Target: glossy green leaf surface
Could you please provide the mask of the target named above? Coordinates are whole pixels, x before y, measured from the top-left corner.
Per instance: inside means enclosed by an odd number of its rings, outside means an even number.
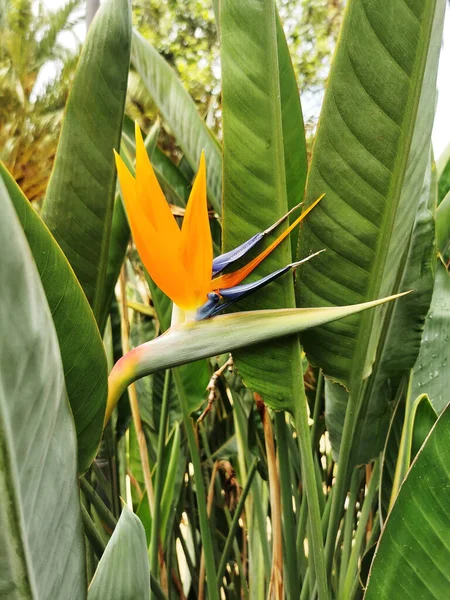
[[[436,423],[413,463],[404,482],[382,533],[371,568],[365,600],[379,600],[397,598],[416,600],[441,600],[447,597],[450,589],[450,575],[448,567],[450,560],[450,537],[448,533],[448,517],[450,510],[450,447],[448,443],[450,435],[450,412],[448,406]]]
[[[220,5],[223,112],[223,145],[224,151],[223,178],[223,251],[229,251],[285,214],[288,208],[282,116],[280,97],[280,73],[278,59],[276,6],[273,1],[245,3],[235,0],[224,0]],[[299,374],[300,349],[298,341],[294,338],[269,344],[254,349],[233,353],[237,367],[247,386],[259,393],[268,405],[277,409],[290,409],[295,395],[293,391],[300,385]],[[256,294],[236,304],[236,310],[290,307],[295,305],[292,275],[288,274],[265,288],[263,294]],[[290,243],[286,241],[255,270],[254,278],[262,277],[291,262]],[[270,379],[265,375],[268,370],[272,373]]]
[[[436,213],[436,240],[439,253],[444,264],[448,266],[450,263],[450,191],[438,206]]]
[[[63,253],[47,228],[5,168],[0,163],[0,177],[4,182],[8,193],[24,231],[40,276],[58,338],[64,370],[67,393],[74,418],[78,441],[78,461],[80,473],[88,468],[95,456],[102,433],[107,394],[107,362],[103,344],[91,309],[71,267]]]
[[[414,366],[413,387],[413,395],[419,395],[423,393],[428,395],[436,411],[440,413],[449,401],[450,375],[450,275],[439,259],[437,265],[433,295],[429,312],[426,319],[419,355]]]
[[[107,417],[108,419],[119,397],[129,384],[140,378],[162,369],[174,367],[203,358],[214,356],[259,343],[296,334],[303,330],[327,323],[333,320],[355,315],[359,312],[376,307],[391,300],[396,297],[390,297],[358,305],[339,307],[326,307],[303,309],[286,309],[253,311],[219,316],[201,321],[188,321],[170,329],[163,335],[130,351],[114,366],[109,378],[109,388],[110,394],[108,400]]]
[[[77,475],[77,455],[75,430],[66,394],[64,376],[58,341],[45,295],[31,252],[4,184],[0,177],[0,243],[2,258],[0,262],[0,287],[3,293],[0,308],[0,365],[0,599],[5,600],[29,600],[42,598],[83,600],[86,596],[85,550],[80,511]]]
[[[198,113],[194,102],[185,89],[175,72],[158,52],[137,32],[133,30],[132,59],[132,64],[137,71],[164,119],[170,127],[178,143],[182,149],[192,169],[196,172],[198,167],[201,153],[204,149],[207,162],[207,174],[208,196],[215,210],[220,214],[221,210],[221,201],[222,167],[220,146]]]
[[[140,520],[128,507],[124,505],[120,518],[97,568],[89,589],[88,600],[134,600],[150,600],[150,573],[145,533],[144,528]]]
[[[439,181],[439,185],[438,202],[439,203],[443,200],[450,190],[450,143],[436,162],[436,166],[438,174]]]
[[[398,291],[399,274],[412,228],[428,162],[434,107],[436,71],[442,33],[444,2],[440,0],[382,0],[376,3],[365,0],[349,0],[324,102],[308,180],[307,205],[324,192],[326,197],[305,221],[300,247],[303,254],[324,248],[328,250],[300,270],[298,293],[300,306],[352,304]],[[381,312],[376,315],[367,313],[357,318],[352,325],[344,321],[324,327],[302,337],[310,361],[321,366],[325,373],[352,388],[370,374],[386,313]]]
[[[383,340],[366,386],[362,393],[364,400],[359,429],[359,443],[354,445],[353,457],[356,463],[366,463],[377,456],[384,446],[392,411],[400,381],[412,368],[419,352],[425,319],[431,300],[434,282],[435,258],[434,220],[432,212],[435,202],[435,189],[428,174],[423,184],[421,196],[412,233],[405,250],[404,256],[399,269],[399,282],[397,286],[399,290],[414,290],[402,300],[394,303],[387,309],[383,329]],[[327,381],[325,386],[326,410],[326,421],[335,455],[338,455],[348,398],[348,393],[340,384]]]
[[[119,148],[127,84],[131,41],[131,13],[129,0],[107,0],[100,8],[89,30],[82,52],[65,111],[65,116],[54,167],[43,207],[43,219],[66,255],[80,282],[91,305],[101,332],[104,327],[109,307],[105,307],[104,292],[115,191],[116,177],[113,148]]]
[[[390,506],[393,502],[398,492],[399,487],[411,464],[437,419],[437,415],[426,395],[422,395],[412,401],[410,396],[406,401],[402,397],[397,406],[390,425],[389,432],[382,458],[382,474],[380,483],[379,494],[382,518],[385,519]]]
[[[279,16],[277,14],[276,27],[278,58],[278,65],[280,85],[283,141],[287,199],[289,208],[296,206],[303,198],[308,166],[304,125],[299,90],[297,84],[288,46]]]

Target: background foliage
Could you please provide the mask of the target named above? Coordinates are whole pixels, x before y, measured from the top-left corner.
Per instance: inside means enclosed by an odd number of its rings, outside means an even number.
[[[445,534],[449,510],[448,415],[450,209],[448,151],[434,164],[430,145],[445,0],[349,0],[342,30],[343,0],[306,0],[138,1],[104,0],[83,46],[62,44],[61,32],[75,32],[85,7],[75,0],[56,12],[29,0],[0,0],[0,153],[8,168],[0,164],[0,274],[2,330],[0,388],[0,490],[8,501],[0,504],[0,600],[18,590],[23,598],[210,598],[379,599],[402,595],[447,598],[450,544]],[[328,252],[239,305],[238,309],[293,307],[282,314],[231,315],[170,330],[171,302],[151,280],[134,247],[115,177],[113,146],[133,171],[135,158],[134,119],[144,128],[146,148],[175,217],[181,221],[202,147],[207,155],[210,217],[215,253],[232,248],[277,219],[304,196],[306,204],[327,193],[299,230],[259,268],[259,276],[324,247]],[[119,403],[103,430],[108,370],[124,356],[138,356],[141,379],[123,378]],[[346,305],[412,289],[412,293],[380,309],[357,314]],[[340,36],[313,148],[311,135],[338,32]],[[297,337],[273,340],[283,332],[300,331],[313,322],[321,325],[301,335],[304,353]],[[57,61],[57,77],[42,85],[44,69]],[[345,319],[331,323],[318,306]],[[133,355],[128,350],[156,339]],[[249,339],[265,342],[248,349]]]

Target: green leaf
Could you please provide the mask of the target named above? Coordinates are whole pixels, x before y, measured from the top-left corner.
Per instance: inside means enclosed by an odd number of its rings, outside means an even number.
[[[0,177],[5,184],[7,193],[13,204],[25,234],[38,270],[51,312],[59,343],[64,370],[66,389],[74,418],[78,441],[78,463],[80,472],[86,471],[94,458],[102,435],[107,393],[107,380],[108,368],[103,344],[91,308],[65,256],[44,224],[4,166],[0,162]]]
[[[448,400],[448,392],[450,388],[450,342],[450,275],[438,259],[433,295],[430,308],[426,319],[420,352],[414,367],[413,386],[413,395],[415,396],[426,393],[429,397],[435,409],[439,414],[444,408]]]
[[[304,125],[299,92],[287,43],[280,19],[277,13],[276,26],[281,102],[283,139],[287,197],[289,209],[295,207],[303,198],[308,166]],[[295,218],[291,216],[291,222]]]
[[[223,186],[224,209],[223,216],[223,243],[225,252],[234,248],[281,217],[288,211],[282,114],[280,100],[280,73],[278,59],[276,6],[274,2],[244,3],[237,0],[227,0],[220,3],[221,47],[223,102],[223,141],[224,145]],[[234,352],[237,367],[247,386],[260,395],[271,408],[290,410],[296,394],[292,391],[302,384],[299,375],[300,349],[298,340],[292,338],[249,350]],[[293,307],[295,302],[292,278],[290,273],[266,287],[263,294],[255,294],[236,305],[242,310],[269,308]],[[286,241],[255,270],[254,278],[262,277],[291,262],[290,244]],[[302,129],[298,134],[300,145],[304,134]],[[267,377],[267,371],[271,371],[271,378]],[[299,124],[293,121],[292,128]]]
[[[115,190],[116,176],[113,148],[119,148],[128,75],[131,39],[131,15],[129,0],[107,0],[100,8],[89,30],[81,55],[65,111],[65,116],[54,167],[43,207],[43,218],[71,264],[93,309],[100,331],[103,331],[109,306],[105,303],[105,283]]]
[[[300,245],[303,254],[324,248],[328,250],[300,270],[298,291],[300,306],[349,304],[387,295],[399,290],[400,275],[428,163],[434,108],[436,74],[445,5],[444,0],[384,0],[374,3],[363,0],[350,0],[329,80],[308,178],[307,205],[325,191],[325,198],[306,220]],[[387,310],[358,316],[353,322],[343,321],[319,329],[302,337],[309,359],[322,367],[325,373],[341,382],[358,396],[362,380],[371,373]]]
[[[163,118],[170,128],[193,170],[197,171],[201,153],[204,148],[207,161],[207,175],[208,195],[214,209],[220,214],[221,210],[221,186],[222,182],[221,171],[222,167],[220,146],[197,111],[195,103],[184,88],[176,73],[151,45],[137,32],[133,30],[132,63],[157,106]]]
[[[170,329],[163,335],[130,351],[114,366],[109,378],[108,419],[119,397],[129,384],[138,379],[162,369],[174,367],[203,358],[215,356],[261,342],[296,334],[303,330],[346,317],[377,306],[396,298],[395,296],[358,305],[339,307],[328,307],[301,309],[264,310],[218,316],[204,321],[188,321]]]
[[[450,144],[449,144],[436,162],[436,166],[438,174],[439,181],[438,200],[438,204],[443,200],[450,190]]]
[[[450,191],[438,206],[436,213],[436,240],[439,253],[444,264],[448,266],[450,263]]]
[[[372,368],[372,373],[364,390],[361,394],[364,406],[359,425],[359,443],[354,445],[353,454],[355,463],[366,463],[375,458],[383,449],[391,417],[391,409],[401,380],[412,368],[419,352],[425,319],[432,297],[436,259],[435,247],[433,210],[435,203],[435,186],[431,185],[431,194],[429,175],[425,180],[413,230],[399,271],[398,290],[414,290],[410,295],[388,307],[383,330],[383,340]],[[338,456],[349,393],[339,384],[327,381],[325,388],[326,409],[325,418],[335,456]]]
[[[380,485],[380,504],[383,518],[388,514],[389,507],[394,501],[400,486],[412,462],[437,419],[437,415],[425,393],[411,402],[411,391],[409,390],[405,401],[404,397],[400,398],[391,422],[388,436],[382,459],[382,475]]]
[[[450,435],[450,411],[448,406],[436,423],[418,454],[400,490],[399,494],[387,521],[378,544],[369,577],[365,600],[380,600],[400,597],[404,600],[431,599],[440,600],[447,597],[450,586],[450,576],[448,566],[450,562],[450,538],[448,534],[448,515],[450,511],[450,447],[448,443]]]
[[[88,600],[127,600],[134,599],[145,600],[150,598],[150,575],[147,548],[144,528],[140,520],[128,507],[124,506],[117,525],[96,570],[89,589]]]
[[[78,491],[75,430],[67,399],[62,363],[56,334],[47,302],[33,258],[2,179],[0,179],[0,247],[2,258],[0,262],[0,288],[2,292],[0,307],[0,363],[2,367],[0,377],[0,598],[7,600],[45,598],[83,600],[86,596],[85,552]]]
[[[161,503],[161,520],[160,535],[164,549],[167,547],[171,524],[176,517],[176,509],[179,502],[180,491],[183,485],[186,468],[186,445],[180,444],[180,429],[178,424],[176,424],[173,432],[166,444],[165,453],[167,456],[164,462],[164,485]],[[138,506],[137,513],[143,524],[145,529],[147,544],[149,547],[151,538],[152,518],[146,493],[144,494]]]

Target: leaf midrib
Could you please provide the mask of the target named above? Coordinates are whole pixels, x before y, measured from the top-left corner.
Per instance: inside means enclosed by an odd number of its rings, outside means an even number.
[[[413,91],[410,95],[405,113],[404,120],[409,118],[409,128],[401,136],[388,194],[386,200],[390,210],[386,211],[383,216],[381,226],[382,235],[378,237],[374,263],[367,293],[368,299],[379,297],[383,282],[383,274],[385,269],[389,247],[387,242],[391,239],[400,200],[403,183],[403,176],[406,170],[415,124],[415,118],[417,114],[428,53],[428,49],[436,4],[436,0],[433,0],[434,10],[425,11],[427,21],[421,27],[422,34],[416,51],[419,57],[414,66],[410,80],[414,87]],[[355,353],[357,357],[353,362],[351,371],[349,388],[359,388],[361,379],[369,375],[363,371],[367,365],[367,355],[372,342],[374,315],[374,311],[370,311],[361,317],[361,322],[356,339],[356,348],[360,349]],[[425,46],[427,47],[427,51],[423,52]],[[372,275],[379,274],[378,278]]]

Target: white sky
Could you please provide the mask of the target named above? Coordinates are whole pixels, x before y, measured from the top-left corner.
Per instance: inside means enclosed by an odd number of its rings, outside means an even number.
[[[438,75],[438,96],[437,107],[433,132],[433,142],[435,158],[437,159],[450,142],[450,30],[450,10],[446,2],[446,13],[444,27],[443,47],[441,53]],[[43,69],[37,85],[39,89],[55,74],[55,65],[49,64]],[[44,4],[51,10],[54,10],[65,3],[67,0],[44,0]],[[83,40],[85,32],[84,24],[80,23],[76,28],[76,36]],[[71,45],[74,43],[72,34],[68,33],[64,33],[62,38],[67,45]],[[305,97],[304,102],[305,112],[309,112],[309,100]]]

